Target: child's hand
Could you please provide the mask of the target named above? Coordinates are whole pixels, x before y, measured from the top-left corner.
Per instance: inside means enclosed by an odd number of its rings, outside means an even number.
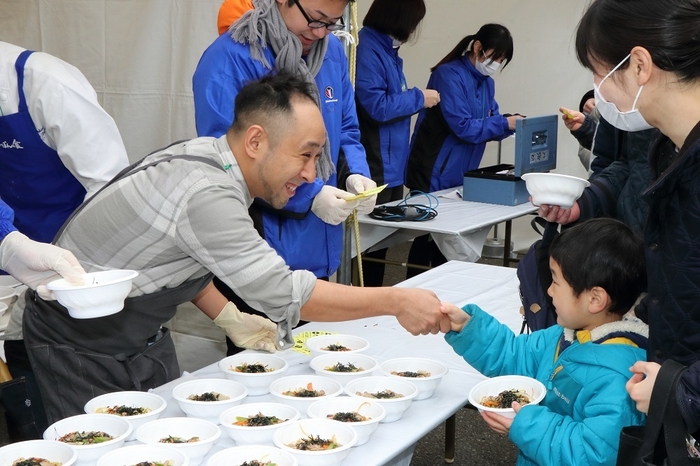
[[[450,320],[451,330],[455,332],[460,332],[469,320],[470,316],[460,308],[450,303],[445,302],[441,302],[441,311],[448,316]]]
[[[501,434],[508,435],[513,419],[509,418],[494,413],[492,412],[484,411],[480,414],[484,420],[489,426],[494,431]],[[520,410],[522,406],[517,402],[513,402],[512,407],[517,415]]]

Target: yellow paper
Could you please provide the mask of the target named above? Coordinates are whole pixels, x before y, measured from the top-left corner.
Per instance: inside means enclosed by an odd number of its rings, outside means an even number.
[[[308,355],[312,354],[306,345],[305,341],[313,337],[324,335],[336,334],[339,332],[315,331],[304,331],[292,336],[294,337],[294,345],[292,349],[297,352]]]
[[[347,201],[351,201],[368,197],[372,196],[379,193],[380,192],[387,187],[387,184],[385,184],[374,188],[370,189],[345,199]]]

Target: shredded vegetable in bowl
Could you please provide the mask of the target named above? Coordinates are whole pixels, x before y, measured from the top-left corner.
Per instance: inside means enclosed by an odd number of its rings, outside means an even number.
[[[139,415],[151,412],[151,409],[146,407],[131,407],[124,405],[119,406],[115,405],[115,406],[100,407],[95,410],[96,413],[117,415],[122,416],[132,416]]]
[[[270,461],[264,461],[266,462],[255,460],[250,460],[252,461],[247,461],[237,466],[278,466],[274,463]]]
[[[480,402],[483,406],[491,408],[512,408],[512,402],[517,402],[523,405],[529,404],[531,401],[531,396],[526,393],[525,390],[509,389],[501,392],[495,396],[485,396],[481,398]]]
[[[325,396],[325,390],[314,390],[312,383],[308,383],[306,388],[298,388],[294,390],[290,390],[282,392],[282,394],[288,396],[308,398],[309,397],[316,397]]]
[[[345,364],[339,361],[336,365],[328,366],[324,367],[324,370],[334,372],[351,373],[364,371],[363,367],[358,367],[351,363]]]
[[[153,461],[145,461],[137,463],[131,466],[173,466],[174,464],[175,463],[171,460],[167,460],[163,462]]]
[[[274,416],[266,416],[259,412],[258,414],[246,417],[241,416],[237,416],[236,421],[232,424],[239,426],[249,426],[253,427],[262,426],[267,426],[281,423],[286,421],[288,419],[281,419]]]
[[[372,419],[362,415],[357,412],[338,412],[336,413],[327,415],[327,418],[330,419],[343,422],[362,422]]]
[[[249,364],[245,362],[238,366],[230,366],[230,370],[237,372],[246,373],[259,373],[272,372],[276,369],[270,368],[266,365],[258,363]]]
[[[25,458],[21,457],[14,461],[13,460],[12,466],[60,466],[63,464],[60,462],[55,462],[42,458],[35,457]]]
[[[390,373],[393,375],[404,377],[413,378],[430,377],[432,373],[422,370],[418,370],[420,371],[391,371]]]
[[[382,391],[376,392],[356,392],[357,395],[370,398],[381,399],[386,399],[403,398],[404,395],[393,391],[388,389]]]
[[[186,439],[181,437],[173,436],[169,436],[167,437],[159,439],[159,443],[179,444],[182,443],[190,443],[199,442],[200,440],[201,439],[197,436],[192,437],[188,439]]]
[[[202,394],[193,394],[187,397],[188,400],[205,402],[220,401],[227,400],[231,397],[215,392],[206,392]]]
[[[91,431],[87,432],[83,431],[73,431],[57,439],[59,441],[73,445],[88,445],[106,442],[114,439],[114,437],[102,431]]]
[[[334,344],[332,344],[326,347],[321,348],[321,350],[326,351],[340,352],[349,351],[353,351],[349,348],[338,343]]]
[[[293,443],[287,444],[287,446],[298,450],[313,451],[321,451],[335,449],[343,445],[338,443],[335,436],[330,439],[322,439],[319,434],[318,436],[309,435],[306,437],[300,439]]]

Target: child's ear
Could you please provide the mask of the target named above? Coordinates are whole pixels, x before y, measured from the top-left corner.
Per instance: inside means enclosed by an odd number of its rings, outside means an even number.
[[[596,314],[607,310],[609,306],[610,298],[606,290],[599,286],[594,286],[589,292],[589,312],[592,314]]]

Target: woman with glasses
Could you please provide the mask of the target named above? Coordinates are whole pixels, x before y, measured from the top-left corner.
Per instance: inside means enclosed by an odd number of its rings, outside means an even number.
[[[373,180],[379,185],[388,184],[387,188],[378,195],[378,204],[401,199],[403,194],[404,177],[409,150],[411,117],[422,109],[435,106],[439,101],[439,94],[433,89],[409,88],[403,72],[403,61],[399,55],[399,47],[411,38],[425,15],[426,11],[424,0],[374,0],[363,21],[363,27],[359,32],[356,63],[357,69],[355,86],[357,111],[361,134],[361,141],[366,151],[368,162]],[[364,266],[365,286],[381,286],[384,272],[384,264],[368,262]],[[385,259],[386,248],[367,254],[374,258]]]
[[[514,132],[516,121],[521,115],[505,116],[499,113],[499,107],[496,101],[493,74],[505,68],[513,56],[513,40],[508,28],[498,24],[485,24],[476,33],[465,37],[433,68],[427,87],[438,91],[441,100],[437,106],[420,111],[413,135],[406,173],[406,186],[412,190],[430,192],[462,185],[464,172],[478,168],[485,150],[486,142],[502,140]],[[446,260],[432,241],[425,235],[414,240],[408,259],[408,263],[437,266]],[[409,267],[407,277],[417,275],[421,270]]]

